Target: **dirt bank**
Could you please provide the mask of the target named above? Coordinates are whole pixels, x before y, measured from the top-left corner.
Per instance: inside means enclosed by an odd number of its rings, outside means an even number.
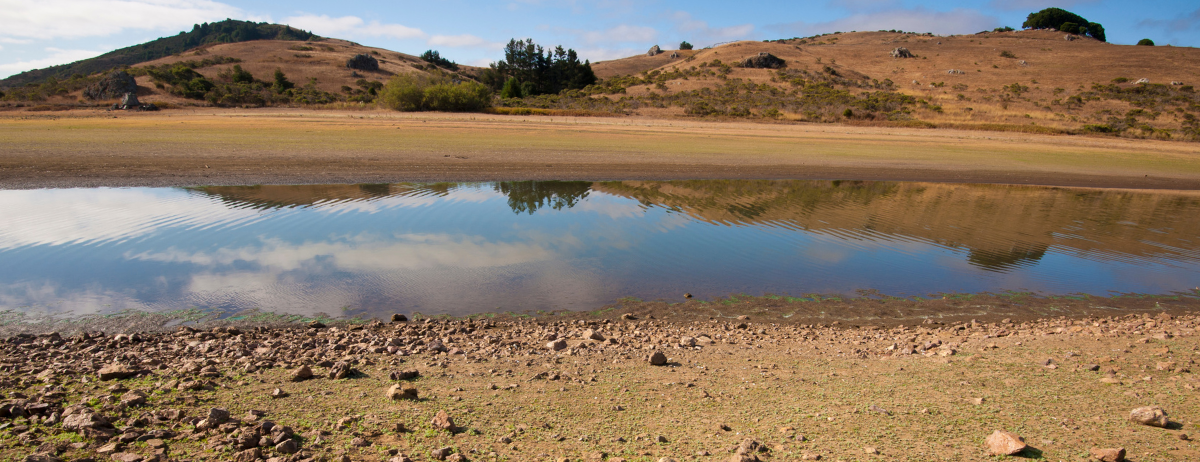
[[[877,128],[806,124],[722,123],[640,118],[583,118],[248,109],[242,110],[169,110],[156,113],[116,113],[89,111],[38,114],[10,112],[0,114],[0,188],[116,186],[169,186],[304,183],[363,183],[413,181],[470,181],[542,179],[577,180],[718,178],[845,179],[1025,184],[1156,189],[1200,189],[1200,146],[1190,143],[966,131]]]

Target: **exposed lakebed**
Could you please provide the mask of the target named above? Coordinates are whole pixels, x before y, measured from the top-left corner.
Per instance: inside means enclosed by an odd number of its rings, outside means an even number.
[[[681,301],[686,291],[702,300],[737,293],[790,295],[871,293],[925,298],[943,293],[1025,291],[1041,294],[1192,293],[1200,282],[1200,194],[1189,192],[1068,189],[1017,186],[841,181],[698,180],[694,181],[532,182],[18,190],[0,191],[0,309],[39,315],[64,316],[198,308],[228,313],[251,309],[278,313],[374,317],[394,313],[455,314],[598,308],[624,297]]]

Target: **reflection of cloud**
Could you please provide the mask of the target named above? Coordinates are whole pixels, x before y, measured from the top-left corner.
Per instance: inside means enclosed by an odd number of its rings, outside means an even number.
[[[203,266],[222,266],[245,262],[276,270],[294,270],[315,259],[329,257],[338,270],[361,272],[399,270],[419,270],[439,267],[460,268],[486,268],[553,259],[556,254],[540,244],[522,243],[493,243],[479,237],[457,237],[441,234],[405,234],[386,240],[364,235],[331,239],[327,241],[292,244],[276,239],[264,239],[261,246],[219,249],[213,252],[192,252],[173,249],[162,252],[147,252],[127,255],[129,259],[174,263],[186,263]]]
[[[313,204],[310,209],[321,212],[330,213],[356,212],[367,213],[373,213],[396,208],[414,208],[431,206],[436,204],[449,202],[458,203],[481,203],[489,200],[506,198],[506,196],[493,190],[476,187],[459,187],[449,191],[443,196],[438,196],[426,194],[418,195],[395,195],[369,200],[362,200],[327,202]]]
[[[59,245],[76,242],[91,242],[127,238],[149,234],[168,226],[189,226],[218,224],[253,219],[261,216],[265,213],[245,208],[233,209],[214,201],[189,195],[179,190],[125,189],[64,189],[60,190],[20,190],[0,192],[0,245],[0,249],[32,245]]]
[[[646,210],[637,202],[625,199],[618,199],[612,196],[602,195],[595,195],[584,200],[567,210],[572,213],[577,212],[581,212],[594,213],[615,219],[620,218],[633,218],[645,216]]]
[[[90,287],[82,289],[66,289],[51,281],[21,282],[0,286],[0,306],[9,309],[17,309],[23,313],[34,316],[45,315],[55,316],[62,315],[77,316],[125,310],[151,311],[154,307],[125,293],[117,291]]]

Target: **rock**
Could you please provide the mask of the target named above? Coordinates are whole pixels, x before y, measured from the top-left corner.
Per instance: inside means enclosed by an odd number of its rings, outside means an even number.
[[[119,104],[119,109],[134,109],[142,106],[138,99],[136,93],[128,92],[123,95]]]
[[[872,447],[865,447],[864,449],[864,453],[871,455],[876,455],[880,454],[878,450],[876,448]]]
[[[555,351],[559,351],[564,349],[567,347],[567,343],[563,340],[559,339],[560,340],[555,340],[547,343],[545,348]]]
[[[787,66],[786,61],[772,54],[766,52],[762,52],[757,55],[748,58],[743,61],[742,67],[747,68],[772,69],[780,69]]]
[[[674,459],[669,457],[663,457],[659,459],[658,462],[678,462]]]
[[[1092,458],[1101,462],[1122,462],[1125,460],[1126,450],[1123,448],[1093,448],[1089,451]]]
[[[656,351],[648,357],[648,360],[651,365],[657,366],[661,366],[667,363],[667,356],[660,351]]]
[[[330,368],[328,375],[329,378],[335,380],[346,378],[352,371],[350,364],[344,361],[339,361]]]
[[[446,459],[447,462],[465,462],[467,461],[466,457],[459,453],[450,454]]]
[[[684,297],[685,299],[689,299],[693,298],[693,295],[690,293],[686,293],[685,291]]]
[[[413,460],[407,456],[402,454],[394,457],[393,457],[387,461],[389,462],[413,462]]]
[[[392,323],[393,322],[406,322],[409,320],[408,319],[405,315],[401,314],[393,314],[391,318]]]
[[[395,381],[409,380],[414,379],[419,377],[420,375],[419,371],[414,369],[415,370],[394,371],[389,374],[389,379]]]
[[[418,400],[418,389],[411,387],[406,387],[399,384],[395,384],[390,387],[386,393],[386,395],[389,399],[396,400],[402,399],[413,400]]]
[[[457,428],[454,423],[452,418],[443,410],[440,410],[431,421],[431,425],[435,428],[452,432]]]
[[[289,394],[281,389],[277,388],[276,388],[271,392],[271,397],[275,399],[287,397],[289,396]]]
[[[313,377],[313,373],[308,366],[301,366],[293,371],[290,376],[290,380],[293,382],[297,382],[309,379]]]
[[[99,379],[102,381],[123,379],[134,375],[139,372],[127,366],[118,364],[111,365],[101,368],[98,372]]]
[[[147,394],[138,390],[130,391],[121,396],[120,401],[127,406],[132,406],[141,405],[146,403]]]
[[[253,462],[261,458],[261,451],[257,448],[253,448],[235,453],[233,457],[233,462]]]
[[[995,455],[1014,455],[1023,451],[1027,446],[1021,437],[1013,433],[1001,430],[997,430],[987,438],[985,442],[989,449],[990,454]]]
[[[296,453],[300,449],[294,439],[288,439],[274,446],[274,450],[279,453],[284,454],[292,454]]]
[[[366,54],[357,54],[346,61],[346,68],[368,71],[378,71],[379,67],[378,60],[371,56]]]
[[[767,447],[761,443],[751,438],[745,438],[733,452],[740,455],[751,454],[767,451]]]
[[[1144,425],[1165,428],[1169,422],[1166,412],[1161,407],[1155,406],[1138,407],[1132,410],[1129,419],[1134,422]]]
[[[871,405],[868,409],[869,411],[873,412],[890,416],[891,415],[890,411],[887,410],[882,408],[875,405]]]
[[[121,462],[140,462],[144,459],[140,455],[131,453],[115,453],[110,455],[110,459],[114,461]]]
[[[823,457],[819,454],[813,453],[803,453],[801,457],[801,460],[821,460],[822,458]]]
[[[658,54],[662,53],[662,49],[657,45],[655,45],[649,49],[646,55],[652,57],[657,55]]]
[[[97,414],[89,413],[82,413],[80,414],[71,414],[63,419],[63,427],[69,430],[80,432],[85,429],[107,428],[111,428],[111,424],[103,417]]]
[[[219,425],[228,421],[230,414],[228,410],[221,408],[210,408],[207,416],[205,420],[207,420],[215,425]]]
[[[622,320],[637,320],[638,318],[634,315],[631,313],[623,313],[621,317]]]
[[[605,337],[597,331],[592,329],[587,329],[582,333],[582,337],[586,340],[604,341]]]
[[[897,47],[891,51],[890,55],[894,58],[914,58],[915,56],[911,51],[904,47]]]
[[[441,447],[443,448],[432,449],[430,455],[431,457],[437,460],[446,460],[450,456],[453,451],[451,447]]]
[[[315,320],[308,324],[308,327],[312,329],[321,329],[326,328],[326,325],[319,321]]]
[[[132,93],[136,94],[137,90],[136,81],[131,75],[124,71],[114,71],[99,81],[85,88],[83,92],[83,97],[93,100],[98,100],[119,98],[126,94]]]
[[[686,336],[682,336],[679,341],[680,346],[690,348],[696,346],[696,340],[694,337]]]

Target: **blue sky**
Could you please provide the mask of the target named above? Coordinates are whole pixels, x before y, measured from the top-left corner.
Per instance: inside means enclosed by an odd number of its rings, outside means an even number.
[[[413,54],[432,48],[456,62],[483,65],[502,58],[502,45],[512,38],[531,38],[543,45],[559,44],[578,50],[582,57],[596,61],[632,55],[657,44],[674,49],[682,39],[701,47],[730,40],[785,38],[837,31],[894,29],[941,34],[971,33],[1000,26],[1018,27],[1029,12],[1052,6],[1066,8],[1106,27],[1110,42],[1128,44],[1147,37],[1161,45],[1194,46],[1200,43],[1200,5],[1193,0],[1130,1],[1126,0],[973,0],[953,1],[905,0],[721,1],[699,0],[580,0],[434,1],[296,0],[285,2],[247,0],[0,0],[0,77],[31,69],[75,61],[191,28],[196,23],[230,18],[291,24],[324,35]]]

